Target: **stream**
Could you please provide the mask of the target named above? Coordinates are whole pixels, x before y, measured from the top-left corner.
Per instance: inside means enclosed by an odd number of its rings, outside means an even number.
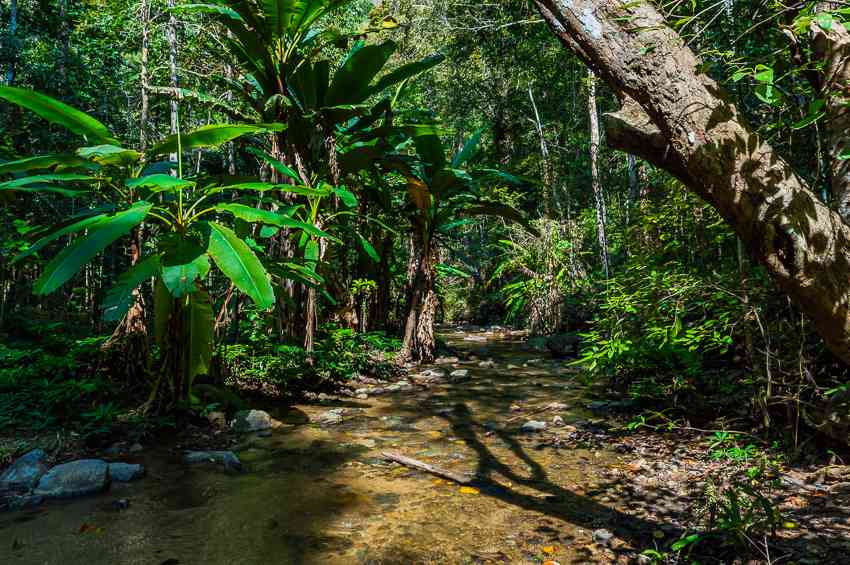
[[[469,369],[469,380],[416,391],[288,407],[273,415],[284,423],[270,437],[246,436],[236,450],[246,470],[234,475],[214,465],[186,466],[173,450],[150,448],[131,461],[145,463],[149,474],[141,481],[113,486],[110,491],[97,496],[44,504],[39,509],[0,514],[0,563],[43,564],[209,564],[295,564],[322,563],[405,564],[633,562],[638,551],[660,535],[659,524],[635,514],[628,481],[614,481],[600,471],[623,465],[627,456],[602,442],[594,442],[584,387],[576,380],[576,370],[525,347],[522,339],[508,335],[451,333],[441,336],[461,352],[461,361],[441,367],[446,370]],[[476,486],[464,486],[384,460],[383,451],[393,451],[448,470],[476,475]],[[553,440],[571,430],[584,430],[588,440],[561,447]],[[321,416],[332,408],[343,408],[341,423],[320,425]],[[547,429],[539,433],[522,432],[520,427],[529,420],[547,421]],[[120,511],[113,508],[115,499],[128,499],[130,506]]]

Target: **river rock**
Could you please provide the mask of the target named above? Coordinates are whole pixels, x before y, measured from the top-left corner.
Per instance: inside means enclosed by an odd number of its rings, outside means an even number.
[[[222,429],[227,427],[227,418],[225,413],[220,411],[214,411],[209,413],[206,417],[208,421],[213,427]]]
[[[592,532],[593,541],[602,545],[608,545],[611,541],[614,535],[609,531],[605,529],[597,529]]]
[[[241,433],[253,432],[272,428],[273,424],[273,420],[267,412],[260,410],[251,410],[237,411],[230,427],[235,431]]]
[[[546,338],[545,345],[552,355],[558,358],[574,355],[577,351],[581,339],[575,334],[556,334]]]
[[[435,360],[435,364],[441,365],[448,364],[459,363],[460,359],[455,356],[443,356],[445,357],[440,357]]]
[[[450,382],[455,383],[462,382],[469,379],[469,370],[465,369],[458,369],[451,372],[449,376],[450,376]]]
[[[48,468],[45,463],[46,453],[40,449],[34,449],[19,458],[8,468],[0,475],[0,491],[29,492],[37,485],[41,477],[47,472]]]
[[[494,368],[496,364],[493,360],[484,360],[486,361],[480,361],[477,365],[481,368]]]
[[[535,432],[544,431],[547,427],[547,422],[530,420],[521,425],[521,431],[526,432]]]
[[[228,470],[242,470],[242,464],[238,457],[232,451],[214,450],[209,451],[185,451],[183,455],[183,461],[190,464],[207,463],[209,462],[222,464]]]
[[[334,408],[320,414],[314,421],[320,425],[336,425],[342,423],[347,411],[345,408]],[[388,390],[392,390],[392,387],[388,387]]]
[[[565,425],[564,419],[559,415],[557,415],[553,417],[552,421],[552,425],[557,427],[561,427]]]
[[[119,462],[109,463],[109,475],[112,482],[129,482],[140,478],[144,476],[145,470],[143,466],[139,464],[131,464]]]
[[[106,489],[109,483],[109,466],[105,461],[96,459],[83,459],[55,466],[42,476],[34,492],[35,495],[47,498],[65,498],[97,493]]]
[[[43,496],[28,494],[18,495],[0,496],[0,510],[17,510],[31,508],[38,506],[43,502],[44,498]]]

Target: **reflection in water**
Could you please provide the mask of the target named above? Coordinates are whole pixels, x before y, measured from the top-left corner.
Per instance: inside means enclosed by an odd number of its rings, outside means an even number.
[[[533,356],[508,339],[493,337],[487,341],[464,341],[461,333],[446,336],[452,344],[496,363],[480,368],[477,360],[454,364],[470,370],[471,379],[461,384],[438,386],[423,391],[349,402],[342,424],[323,426],[307,423],[332,406],[300,406],[278,416],[287,424],[268,438],[252,438],[238,454],[249,472],[236,475],[205,467],[185,467],[162,451],[145,454],[149,477],[100,496],[49,505],[32,512],[0,514],[0,563],[45,564],[143,564],[460,563],[538,563],[548,558],[562,562],[610,562],[616,556],[592,544],[590,530],[604,526],[626,543],[652,527],[621,511],[625,505],[609,498],[602,503],[585,494],[600,484],[595,472],[615,462],[616,454],[601,448],[560,450],[541,445],[539,436],[517,433],[525,419],[516,407],[539,407],[557,401],[569,407],[557,412],[569,425],[587,416],[578,409],[581,390],[573,381],[572,373],[556,362],[544,361],[524,366]],[[391,449],[432,464],[478,476],[479,494],[461,492],[457,485],[389,463],[380,458],[381,449]],[[129,498],[131,508],[118,512],[110,507],[115,498]],[[534,418],[549,419],[556,413],[544,412]],[[82,524],[96,526],[80,534]]]

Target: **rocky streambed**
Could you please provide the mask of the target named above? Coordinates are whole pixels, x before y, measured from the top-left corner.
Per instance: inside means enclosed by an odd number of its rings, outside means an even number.
[[[124,564],[479,563],[613,563],[650,562],[641,552],[654,547],[663,550],[695,521],[707,482],[721,478],[731,465],[711,457],[704,434],[684,431],[676,435],[626,432],[616,422],[616,413],[627,405],[590,399],[574,368],[527,347],[523,338],[505,332],[446,334],[459,351],[392,383],[362,379],[345,397],[318,396],[314,402],[275,411],[244,413],[230,423],[213,413],[227,444],[154,446],[118,451],[113,458],[144,467],[145,478],[128,482],[116,481],[107,458],[83,466],[105,467],[106,485],[83,496],[30,501],[17,511],[0,513],[0,563]],[[827,474],[787,469],[773,495],[788,527],[778,532],[773,551],[799,563],[841,563],[850,549],[847,481],[839,464]],[[36,470],[39,478],[27,496],[36,496],[42,480],[62,466]],[[419,462],[437,473],[398,464],[386,454]]]

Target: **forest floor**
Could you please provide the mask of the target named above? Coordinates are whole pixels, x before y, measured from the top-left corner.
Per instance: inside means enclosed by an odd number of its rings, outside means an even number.
[[[760,455],[719,450],[709,435],[686,429],[662,433],[644,429],[628,430],[617,411],[624,404],[594,398],[575,368],[525,348],[522,335],[457,333],[444,336],[458,351],[458,358],[442,358],[435,366],[415,368],[404,380],[390,384],[364,379],[349,396],[315,398],[314,402],[267,410],[279,421],[272,431],[238,436],[228,430],[193,426],[171,442],[131,437],[105,451],[69,442],[66,457],[96,456],[146,464],[148,475],[138,482],[114,485],[102,494],[0,514],[0,563],[124,564],[409,563],[631,563],[673,558],[669,545],[704,522],[709,490],[719,494],[733,486],[744,501],[753,480],[739,485],[741,473]],[[777,563],[850,563],[850,467],[786,468],[776,461],[768,488],[758,487],[779,517],[777,534],[765,543],[744,523],[737,530],[740,545],[723,547],[709,539],[695,548],[713,554],[706,562]],[[243,473],[227,473],[218,465],[187,466],[179,459],[180,450],[187,448],[231,448],[243,462]],[[386,452],[409,457],[462,478],[463,484],[389,461]],[[115,507],[115,499],[128,500],[129,506]],[[640,553],[655,548],[655,558]],[[729,507],[715,504],[716,513]]]

